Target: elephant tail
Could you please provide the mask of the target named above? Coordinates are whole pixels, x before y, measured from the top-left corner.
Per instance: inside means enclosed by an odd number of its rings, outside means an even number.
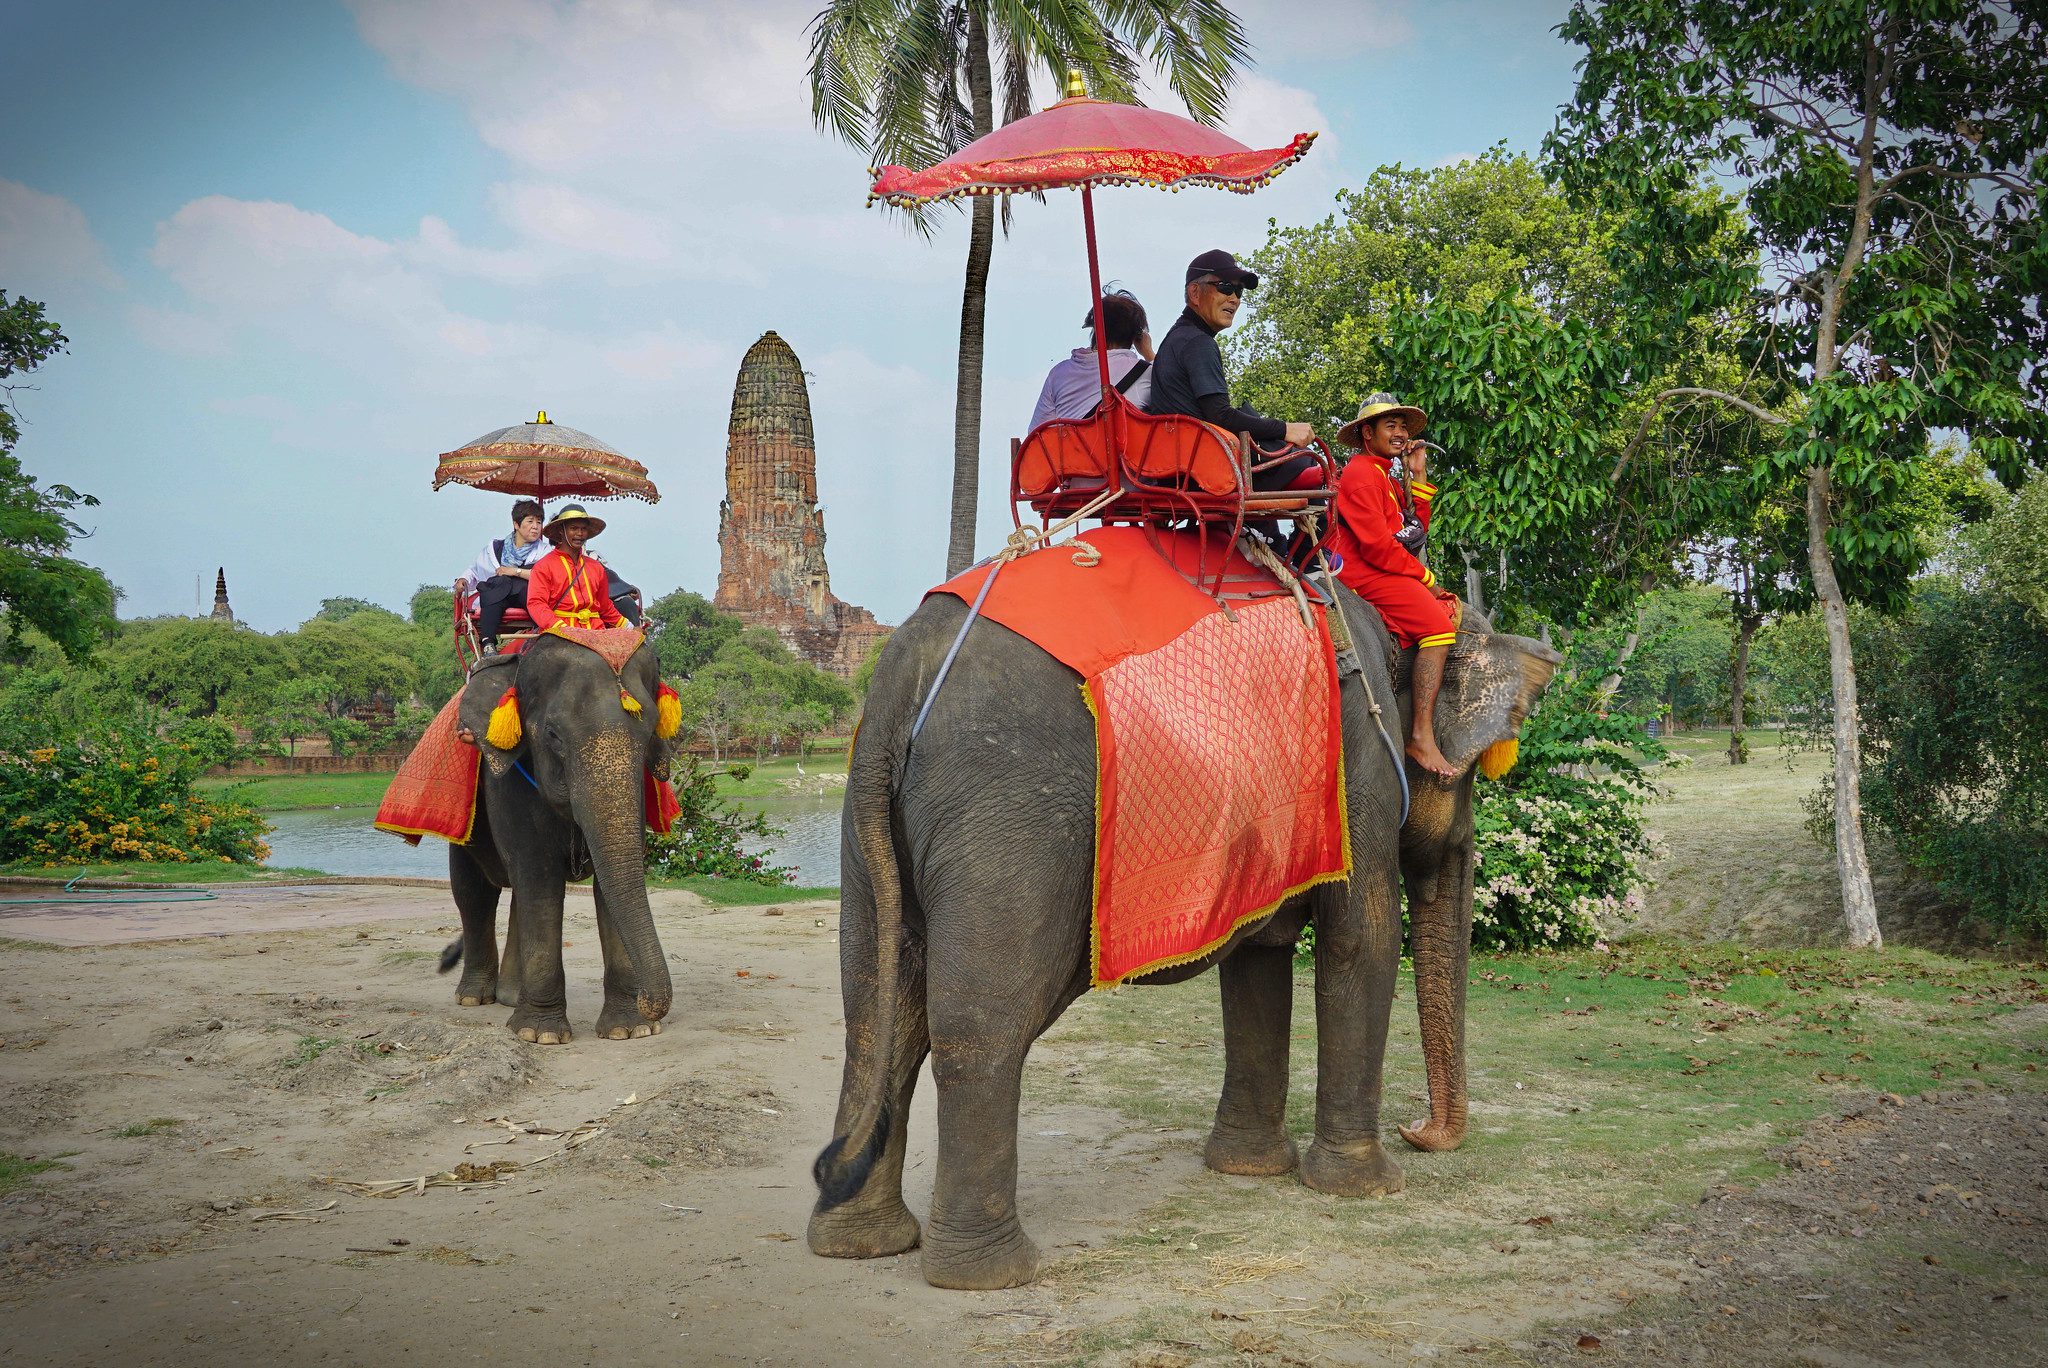
[[[848,817],[867,874],[874,912],[873,1021],[864,1023],[847,1020],[849,1057],[861,1040],[866,1056],[860,1108],[847,1132],[835,1136],[816,1159],[812,1173],[820,1192],[819,1210],[828,1210],[852,1198],[865,1186],[872,1167],[888,1142],[894,1120],[890,1109],[904,922],[901,875],[893,839],[891,813],[897,757],[880,735],[857,739],[849,775]]]
[[[463,959],[463,939],[458,935],[442,951],[438,966],[438,973],[445,975],[460,965]]]

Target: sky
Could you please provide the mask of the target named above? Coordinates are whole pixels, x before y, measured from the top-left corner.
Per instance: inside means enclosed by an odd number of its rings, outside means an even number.
[[[0,67],[11,98],[0,146],[0,289],[42,301],[71,344],[12,395],[24,432],[16,454],[32,475],[97,495],[76,553],[112,576],[125,618],[208,610],[215,567],[225,566],[236,615],[266,632],[293,628],[334,595],[403,607],[420,583],[448,584],[507,523],[505,497],[430,485],[436,455],[543,410],[644,463],[664,495],[659,504],[607,503],[601,553],[647,594],[715,588],[726,425],[740,357],[769,328],[793,345],[809,376],[833,590],[897,623],[944,572],[965,213],[925,240],[866,199],[865,157],[811,125],[804,31],[820,0],[288,0],[10,0],[0,7]],[[1269,225],[1314,222],[1381,164],[1444,165],[1498,144],[1534,152],[1570,91],[1576,53],[1552,34],[1565,0],[1247,0],[1237,7],[1258,59],[1236,92],[1224,128],[1254,148],[1319,131],[1312,154],[1256,196],[1118,188],[1096,197],[1103,272],[1145,301],[1159,333],[1177,311],[1184,262],[1209,247],[1257,251]],[[1080,343],[1088,286],[1077,195],[1017,202],[1012,232],[996,244],[989,286],[979,543],[984,555],[1008,533],[1007,460],[1049,364]]]

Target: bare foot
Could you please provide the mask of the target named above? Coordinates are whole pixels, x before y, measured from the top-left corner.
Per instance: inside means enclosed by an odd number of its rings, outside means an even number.
[[[463,744],[471,746],[476,746],[476,738],[474,732],[465,727],[460,727],[455,733],[456,738]]]
[[[1421,768],[1438,778],[1448,781],[1457,779],[1457,772],[1443,755],[1432,736],[1411,737],[1405,749],[1407,757]]]

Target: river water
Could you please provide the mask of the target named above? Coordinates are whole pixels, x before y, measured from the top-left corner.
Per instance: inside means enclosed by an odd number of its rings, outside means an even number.
[[[374,829],[374,807],[276,812],[267,815],[274,828],[269,837],[271,866],[315,869],[335,875],[447,878],[446,843],[428,836],[415,848],[400,837]],[[834,794],[772,799],[748,805],[764,810],[772,824],[783,829],[784,835],[774,842],[749,844],[749,852],[769,854],[772,863],[795,867],[797,885],[818,887],[837,886],[840,875],[840,795]]]

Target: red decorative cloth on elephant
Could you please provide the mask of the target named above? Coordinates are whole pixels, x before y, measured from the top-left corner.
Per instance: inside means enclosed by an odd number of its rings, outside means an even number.
[[[460,692],[441,709],[399,769],[380,804],[374,823],[378,829],[401,835],[412,845],[429,833],[459,844],[467,844],[473,827],[480,751],[458,739]],[[583,628],[556,622],[546,632],[594,651],[617,675],[645,639],[639,628]],[[646,826],[665,835],[682,808],[670,784],[648,772],[643,772],[643,797]],[[620,697],[623,710],[637,715],[642,705],[620,684]]]
[[[1099,560],[1068,543],[1027,554],[1005,564],[983,603],[982,614],[1023,636],[1080,674],[1082,695],[1097,721],[1098,784],[1091,968],[1094,985],[1107,986],[1200,957],[1296,892],[1348,877],[1350,866],[1337,675],[1329,631],[1318,608],[1311,631],[1289,589],[1233,551],[1224,573],[1231,614],[1193,582],[1200,556],[1196,536],[1111,526],[1080,535]],[[975,567],[935,590],[973,601],[991,567]],[[1207,551],[1212,576],[1219,549],[1212,535]]]
[[[420,737],[388,787],[375,816],[375,828],[402,836],[415,846],[423,835],[435,835],[456,844],[467,844],[473,827],[480,752],[456,737],[461,696],[459,692],[444,705]]]

